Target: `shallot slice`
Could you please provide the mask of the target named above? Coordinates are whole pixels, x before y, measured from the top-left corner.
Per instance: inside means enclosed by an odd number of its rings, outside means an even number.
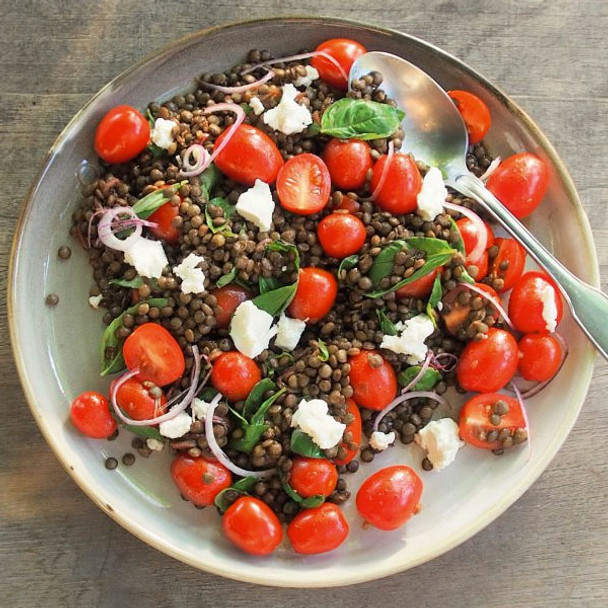
[[[389,166],[391,162],[394,152],[394,144],[392,140],[388,144],[387,158],[386,158],[380,178],[376,187],[368,198],[369,201],[374,201],[384,185],[388,175]]]
[[[478,237],[476,244],[472,251],[468,253],[467,257],[472,263],[480,260],[486,249],[487,243],[487,230],[484,222],[475,212],[463,206],[452,203],[445,202],[443,207],[456,211],[471,220],[475,226]]]
[[[444,352],[433,356],[432,363],[433,367],[440,371],[445,372],[451,372],[456,366],[458,362],[458,357],[452,353]],[[447,363],[442,363],[443,358],[447,360]]]
[[[407,393],[410,389],[414,387],[424,375],[428,368],[433,358],[433,354],[431,350],[429,350],[423,364],[421,368],[414,378],[402,389],[401,394]]]
[[[99,222],[98,227],[98,236],[102,243],[106,246],[119,251],[126,251],[141,237],[142,231],[142,224],[139,222],[134,222],[134,231],[124,239],[119,239],[114,235],[113,222],[120,215],[129,215],[131,220],[135,220],[139,219],[131,207],[123,206],[119,206],[105,210]]]
[[[209,152],[200,144],[195,143],[188,147],[184,153],[183,162],[183,168],[180,173],[184,177],[190,177],[199,175],[202,171],[209,158]],[[193,158],[194,163],[190,162]]]
[[[495,171],[501,163],[501,157],[499,156],[494,159],[483,174],[478,178],[485,183],[489,178]]]
[[[275,75],[274,71],[268,69],[266,74],[260,79],[248,84],[237,86],[224,86],[215,84],[201,80],[198,82],[203,86],[226,94],[239,93],[243,93],[258,88],[274,77]],[[243,72],[244,75],[249,72]]]
[[[423,398],[433,399],[442,405],[449,408],[450,407],[447,401],[436,393],[429,391],[415,391],[398,396],[378,414],[374,423],[373,428],[374,432],[378,430],[380,422],[389,412],[402,403],[410,399]]]

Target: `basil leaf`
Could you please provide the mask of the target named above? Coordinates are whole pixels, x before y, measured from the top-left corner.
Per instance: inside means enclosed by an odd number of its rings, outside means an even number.
[[[325,497],[322,495],[313,495],[302,500],[300,504],[305,509],[313,508],[317,507],[321,505],[325,502]]]
[[[110,407],[110,414],[119,425],[124,429],[132,433],[133,434],[146,439],[154,439],[165,442],[165,438],[159,432],[158,428],[151,426],[135,426],[123,423],[114,410]]]
[[[453,242],[453,247],[460,253],[466,257],[466,252],[464,242],[462,236],[458,227],[454,219],[451,217],[449,218],[450,228],[450,232],[455,231],[458,235],[458,239],[454,244]]]
[[[395,255],[407,247],[406,242],[401,240],[391,242],[391,243],[384,248],[375,259],[369,273],[369,277],[375,286],[377,286],[381,280],[391,275],[394,265]]]
[[[250,104],[246,103],[241,103],[240,106],[242,108],[246,115],[253,111],[253,110]]]
[[[197,397],[204,401],[209,402],[217,395],[218,391],[214,388],[210,386],[205,386],[207,387],[202,388],[197,395]]]
[[[257,410],[251,418],[251,423],[255,425],[263,423],[266,414],[271,405],[277,400],[277,398],[286,392],[286,387],[283,387],[271,396],[265,401],[261,404]]]
[[[370,140],[388,137],[397,130],[405,115],[403,111],[390,105],[366,100],[347,98],[343,98],[329,106],[322,115],[321,124],[321,133],[339,138],[354,138],[362,140]]]
[[[404,240],[409,249],[414,249],[425,252],[427,255],[436,255],[448,253],[451,255],[455,254],[456,252],[447,241],[441,239],[426,237],[411,237]]]
[[[263,396],[267,392],[273,390],[277,390],[276,384],[271,380],[267,378],[264,378],[256,384],[250,392],[245,402],[242,412],[244,418],[249,419],[261,405]]]
[[[438,382],[442,380],[442,376],[439,371],[432,368],[428,368],[420,379],[411,389],[413,391],[430,391]],[[409,367],[401,372],[398,377],[398,382],[403,386],[407,386],[416,376],[421,371],[421,366],[418,365]]]
[[[205,219],[207,225],[213,234],[220,233],[227,237],[237,237],[238,235],[234,234],[228,227],[228,219],[236,212],[236,206],[231,205],[224,199],[220,197],[217,197],[210,200],[205,207]],[[209,205],[214,205],[220,207],[224,212],[224,218],[227,220],[222,224],[218,226],[214,224],[213,218],[211,216],[209,210]]]
[[[308,434],[304,433],[301,429],[295,428],[292,433],[290,441],[290,448],[294,453],[311,458],[324,459],[325,455],[321,449]]]
[[[237,270],[234,266],[231,271],[218,279],[216,283],[216,287],[222,287],[231,283],[235,280],[237,275]]]
[[[318,339],[316,343],[320,351],[320,354],[318,358],[322,361],[325,362],[329,359],[329,352],[326,343],[322,340]]]
[[[284,241],[275,241],[267,244],[265,251],[275,251],[283,253],[294,253],[294,263],[296,270],[299,270],[300,264],[299,252],[296,245],[291,244]],[[261,294],[278,289],[282,286],[280,279],[273,277],[268,278],[260,276],[259,281],[259,289]]]
[[[232,486],[233,489],[245,492],[249,492],[254,487],[258,480],[258,478],[253,476],[249,476],[241,479],[234,483]]]
[[[426,306],[426,314],[429,316],[435,328],[437,326],[434,310],[436,308],[442,297],[443,293],[441,281],[441,276],[438,272],[434,280],[430,296]]]
[[[346,273],[351,269],[357,265],[359,258],[358,254],[354,254],[347,257],[342,260],[338,268],[337,274],[339,278],[344,278],[342,272]]]
[[[245,453],[249,453],[260,439],[265,431],[269,427],[265,424],[256,424],[248,423],[244,429],[244,436],[238,439],[232,439],[229,444],[232,449]]]
[[[199,177],[201,184],[208,196],[210,195],[215,187],[219,181],[222,175],[218,168],[214,164],[210,164],[202,173]]]
[[[144,284],[142,277],[136,276],[135,278],[130,280],[122,279],[113,279],[109,281],[109,284],[129,288],[138,288]]]
[[[305,498],[304,498],[295,490],[289,484],[285,474],[281,472],[279,476],[280,481],[285,493],[295,502],[304,508],[312,508],[317,507],[324,503],[325,499],[324,495],[315,495]]]
[[[245,495],[253,489],[258,480],[256,477],[250,476],[243,478],[236,482],[231,486],[223,490],[217,494],[214,500],[214,504],[222,514],[226,511],[232,503],[228,502],[226,498],[226,493],[231,491],[236,492],[241,495]]]
[[[147,195],[135,202],[135,204],[131,207],[138,217],[142,219],[146,219],[158,209],[169,201],[176,193],[180,187],[188,183],[186,179],[184,181],[152,191]]]
[[[297,289],[297,281],[296,283],[266,292],[259,295],[252,300],[256,307],[269,313],[270,315],[275,316],[281,313],[291,302]]]
[[[394,336],[398,335],[398,331],[394,323],[388,318],[386,314],[383,310],[377,309],[376,312],[378,319],[380,323],[380,329],[385,335]]]

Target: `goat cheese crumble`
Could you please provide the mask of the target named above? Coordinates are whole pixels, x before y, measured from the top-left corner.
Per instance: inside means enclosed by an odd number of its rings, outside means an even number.
[[[458,451],[464,444],[459,435],[459,429],[457,423],[450,418],[443,418],[443,419],[432,421],[418,432],[415,436],[415,442],[427,452],[427,457],[433,465],[434,470],[441,471],[455,460]]]
[[[382,342],[380,346],[398,354],[408,355],[406,360],[409,365],[414,365],[423,361],[428,350],[425,341],[434,331],[434,326],[430,318],[424,314],[420,314],[413,318],[404,322],[398,322],[395,326],[399,333],[395,336],[384,335]]]
[[[174,141],[172,134],[172,130],[176,125],[175,121],[161,118],[157,118],[151,131],[150,136],[151,142],[163,149],[168,149]]]
[[[292,351],[296,348],[302,334],[307,324],[301,320],[288,317],[283,313],[282,313],[279,319],[277,327],[277,336],[275,342],[276,347],[284,349],[288,351]]]
[[[256,179],[254,186],[242,193],[239,197],[236,206],[236,210],[239,215],[254,224],[263,232],[268,232],[272,224],[272,216],[275,206],[270,189],[269,185],[261,180]]]
[[[371,435],[369,441],[369,445],[375,450],[380,452],[386,450],[395,440],[396,436],[394,430],[389,433],[385,433],[380,431],[374,431]]]
[[[88,300],[89,304],[93,309],[98,310],[100,307],[101,300],[103,299],[103,295],[99,293],[99,295],[89,297]]]
[[[211,404],[199,398],[194,398],[192,405],[192,411],[195,418],[201,420],[205,418],[207,414],[209,408]]]
[[[444,211],[444,205],[448,192],[445,186],[441,172],[437,167],[431,167],[424,177],[421,189],[417,196],[418,213],[424,221],[431,221]]]
[[[329,449],[334,447],[342,440],[346,425],[337,421],[329,414],[328,405],[324,400],[318,399],[306,400],[304,399],[299,402],[298,408],[292,417],[291,424],[292,427],[298,427],[304,432],[310,436],[315,443],[322,449]]]
[[[293,83],[296,87],[307,87],[311,85],[313,81],[319,79],[319,73],[317,69],[311,66],[306,66],[306,75],[298,77]]]
[[[546,330],[552,333],[556,330],[558,313],[556,299],[559,297],[552,285],[548,284],[541,290],[542,313],[542,317],[546,325]]]
[[[272,128],[285,134],[289,135],[302,132],[306,127],[312,123],[312,116],[310,110],[306,107],[297,103],[295,99],[299,93],[292,83],[284,85],[280,103],[276,107],[265,112],[263,116],[263,121]]]
[[[277,327],[272,325],[273,321],[273,317],[265,311],[258,309],[251,300],[247,300],[238,306],[233,315],[230,328],[230,335],[237,349],[242,353],[251,358],[258,356],[261,352],[267,348],[272,337],[277,334]]]
[[[181,437],[189,431],[192,423],[192,419],[190,415],[185,412],[180,412],[176,417],[172,419],[159,424],[159,433],[167,438],[174,439]]]
[[[144,238],[143,237],[136,240],[124,253],[124,260],[135,268],[140,276],[150,278],[160,278],[164,269],[169,263],[161,242]]]
[[[197,268],[198,264],[204,261],[204,258],[191,252],[179,265],[173,268],[174,273],[182,280],[181,287],[181,291],[185,294],[192,293],[197,294],[205,291],[204,283],[205,276],[201,268]]]
[[[249,104],[251,107],[255,115],[259,116],[261,114],[265,111],[265,107],[261,101],[258,97],[252,97],[249,102]]]
[[[153,451],[161,451],[165,448],[165,443],[157,439],[153,438],[149,438],[146,440],[146,444],[149,449]]]

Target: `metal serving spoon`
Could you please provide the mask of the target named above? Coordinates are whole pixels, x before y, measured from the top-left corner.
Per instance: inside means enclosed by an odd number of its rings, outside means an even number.
[[[468,134],[464,123],[454,103],[444,90],[423,70],[399,57],[386,52],[368,52],[355,61],[349,73],[349,84],[375,70],[383,75],[382,88],[406,114],[402,124],[405,135],[402,149],[428,165],[438,167],[442,172],[447,183],[463,194],[473,198],[485,207],[494,217],[528,252],[547,273],[555,280],[571,310],[574,318],[604,358],[608,359],[608,296],[581,281],[559,262],[496,197],[487,190],[483,182],[469,172],[466,166],[466,155],[468,147]]]

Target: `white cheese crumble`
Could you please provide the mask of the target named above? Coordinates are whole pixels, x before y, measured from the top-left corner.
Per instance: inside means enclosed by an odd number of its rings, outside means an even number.
[[[292,427],[298,427],[304,432],[310,436],[314,442],[322,449],[329,449],[334,447],[342,440],[346,425],[337,421],[328,413],[328,405],[323,399],[313,399],[308,401],[304,399],[299,402],[298,408],[292,417],[291,424]]]
[[[438,168],[433,167],[428,170],[423,180],[422,187],[417,196],[418,214],[426,221],[431,221],[444,211],[443,205],[448,195],[447,187],[446,189],[441,172]]]
[[[398,322],[395,326],[399,333],[395,336],[384,335],[381,345],[381,347],[392,351],[398,354],[408,355],[407,363],[411,365],[417,364],[423,361],[428,350],[425,341],[434,331],[434,327],[430,318],[426,314],[421,314],[405,322]]]
[[[192,422],[191,416],[185,412],[180,412],[175,418],[161,423],[160,422],[159,429],[160,434],[171,439],[175,439],[180,437],[189,432]]]
[[[395,440],[396,436],[394,430],[389,433],[385,433],[380,431],[374,431],[370,437],[369,442],[370,447],[377,451],[383,451],[387,449]]]
[[[100,306],[100,303],[103,298],[102,294],[100,294],[96,296],[92,296],[88,298],[89,304],[93,309],[98,310]]]
[[[280,103],[276,107],[265,112],[263,116],[264,122],[272,128],[288,135],[302,132],[306,127],[312,123],[312,115],[308,108],[297,103],[295,99],[298,94],[297,89],[291,84],[284,85]]]
[[[160,278],[164,269],[169,264],[161,242],[144,238],[143,237],[136,240],[124,253],[124,261],[133,266],[137,271],[140,276],[151,278]]]
[[[272,327],[273,317],[265,311],[258,309],[251,300],[247,300],[238,306],[233,315],[230,328],[230,335],[237,349],[248,357],[253,358],[257,356],[268,347],[271,338],[275,336],[277,332],[277,326]]]
[[[252,97],[249,102],[249,104],[253,111],[255,115],[259,115],[263,113],[265,111],[265,107],[261,101],[258,97]]]
[[[208,410],[211,404],[199,398],[195,398],[192,403],[192,411],[195,418],[201,420],[205,418]]]
[[[272,224],[272,216],[275,206],[270,189],[269,185],[261,180],[256,179],[254,186],[242,193],[239,197],[236,206],[237,213],[254,224],[263,232],[268,232]]]
[[[427,457],[433,465],[434,470],[441,471],[455,460],[456,455],[459,449],[464,446],[464,442],[459,438],[459,429],[457,423],[450,418],[443,418],[443,419],[432,421],[415,435],[415,442],[427,452]]]
[[[161,118],[157,118],[150,134],[151,141],[160,148],[164,149],[168,149],[174,141],[172,134],[172,130],[177,125],[174,121]]]
[[[295,349],[303,332],[306,327],[306,323],[301,320],[288,317],[282,312],[277,327],[277,336],[275,342],[275,346],[284,350],[291,351]]]
[[[542,317],[545,322],[547,331],[553,333],[557,326],[557,321],[558,313],[556,299],[559,297],[552,285],[548,284],[541,290],[542,313]]]
[[[146,444],[149,449],[153,451],[161,451],[165,448],[165,443],[161,441],[154,438],[149,438],[146,440]]]
[[[204,258],[191,252],[179,265],[173,268],[173,272],[182,280],[181,287],[181,291],[185,294],[192,293],[197,294],[205,291],[204,283],[205,276],[201,268],[197,268],[198,264],[204,261]]]
[[[306,76],[300,76],[292,83],[297,87],[307,87],[311,85],[313,81],[319,79],[319,73],[317,69],[311,66],[306,66]]]

